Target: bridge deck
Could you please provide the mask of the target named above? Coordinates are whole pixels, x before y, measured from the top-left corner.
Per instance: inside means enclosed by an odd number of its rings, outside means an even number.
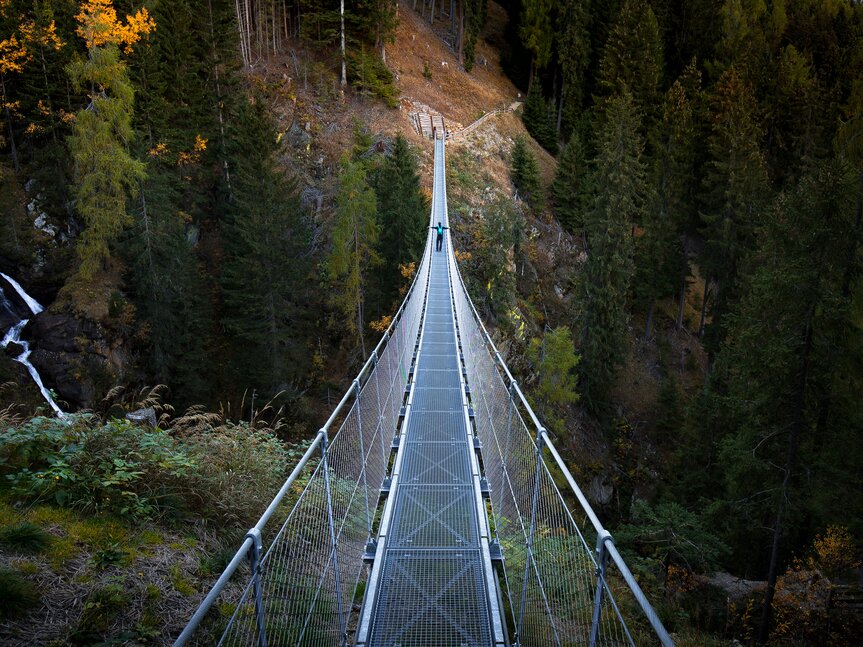
[[[441,251],[433,253],[424,317],[421,329],[412,385],[401,433],[399,450],[393,470],[393,488],[385,509],[357,644],[373,647],[400,647],[453,645],[461,647],[499,645],[504,641],[488,545],[488,529],[480,488],[478,463],[474,450],[452,301],[449,260],[450,246],[446,243]],[[447,223],[443,152],[443,141],[436,141],[433,222]]]

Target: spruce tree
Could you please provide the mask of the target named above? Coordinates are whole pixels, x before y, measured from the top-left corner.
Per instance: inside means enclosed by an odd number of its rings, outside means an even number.
[[[388,309],[392,303],[386,303],[398,297],[398,288],[402,281],[398,266],[419,260],[426,238],[428,221],[418,173],[416,158],[405,138],[400,133],[395,140],[392,151],[377,174],[374,182],[380,222],[380,239],[379,246],[382,263],[380,267],[380,283],[385,299],[383,307]]]
[[[552,154],[556,154],[558,146],[556,132],[546,102],[543,97],[540,83],[535,83],[531,88],[526,99],[522,115],[522,120],[527,130],[536,141]]]
[[[522,137],[517,137],[514,144],[511,155],[511,179],[520,196],[533,208],[541,209],[544,203],[537,162]]]
[[[633,273],[632,224],[642,210],[645,191],[645,171],[641,158],[643,143],[638,133],[640,124],[634,101],[628,91],[608,101],[605,118],[598,134],[598,154],[594,163],[592,208],[587,212],[585,227],[588,243],[588,260],[576,278],[579,293],[577,317],[580,340],[580,388],[587,406],[595,413],[607,412],[618,368],[627,354],[628,298]]]
[[[651,208],[646,211],[643,226],[643,235],[637,240],[635,293],[647,312],[644,336],[648,339],[652,336],[653,318],[656,300],[670,295],[677,289],[681,307],[685,298],[686,282],[689,271],[682,240],[695,208],[694,194],[695,128],[695,113],[693,103],[687,95],[684,85],[678,79],[666,94],[662,110],[662,118],[653,132],[653,147],[655,154],[651,180],[653,187]]]
[[[520,29],[520,36],[525,47],[531,54],[530,90],[536,83],[536,71],[545,69],[551,59],[554,33],[552,19],[552,0],[522,0],[521,4]]]
[[[754,246],[755,232],[760,220],[769,188],[765,161],[760,146],[762,131],[757,119],[757,105],[750,89],[731,66],[720,78],[711,97],[712,126],[707,145],[710,157],[706,166],[704,208],[702,213],[704,246],[700,260],[701,272],[711,283],[705,286],[705,301],[700,329],[704,332],[705,346],[714,354],[725,335],[723,318],[730,304],[736,300],[737,278],[740,265]],[[704,329],[709,287],[712,292],[712,322]]]
[[[656,117],[657,107],[660,103],[660,86],[663,75],[663,48],[657,20],[649,4],[636,0],[626,0],[619,13],[602,52],[598,77],[601,96],[615,96],[626,89],[631,93],[636,107],[642,114],[642,133],[649,131]]]
[[[233,197],[228,206],[222,237],[225,257],[221,275],[222,297],[224,304],[223,324],[234,338],[236,372],[246,389],[256,388],[270,394],[286,389],[301,373],[302,368],[304,318],[308,295],[306,286],[309,263],[307,252],[308,234],[301,207],[296,180],[287,178],[274,159],[278,150],[275,129],[268,119],[262,100],[242,108],[229,135]]]
[[[333,245],[326,261],[327,272],[333,284],[333,302],[344,318],[344,324],[349,332],[355,335],[364,359],[366,355],[364,334],[366,293],[370,268],[378,263],[380,259],[376,251],[380,232],[377,216],[377,200],[374,192],[369,185],[365,168],[360,162],[353,162],[343,155],[336,198],[336,213],[332,237]]]
[[[582,108],[586,94],[587,75],[591,49],[589,32],[590,22],[589,0],[565,0],[558,9],[556,33],[557,54],[562,74],[561,100],[556,130],[558,134],[570,133]]]
[[[583,146],[579,134],[574,134],[562,153],[559,160],[551,190],[554,201],[554,212],[558,220],[570,233],[582,228],[584,224],[584,214],[588,206],[588,167]]]

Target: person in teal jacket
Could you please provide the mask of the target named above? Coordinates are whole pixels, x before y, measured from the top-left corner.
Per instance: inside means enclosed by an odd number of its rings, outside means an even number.
[[[441,222],[439,222],[435,228],[437,232],[436,245],[436,251],[441,251],[442,247],[443,239],[443,231],[449,227],[443,227]]]

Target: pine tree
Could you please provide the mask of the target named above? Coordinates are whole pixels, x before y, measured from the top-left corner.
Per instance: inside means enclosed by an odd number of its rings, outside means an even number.
[[[383,307],[388,308],[391,304],[386,302],[398,297],[398,288],[402,280],[398,266],[418,260],[422,252],[427,232],[427,216],[417,168],[417,160],[405,138],[400,133],[395,140],[392,151],[377,174],[374,183],[380,221],[380,241],[379,246],[382,263],[380,269],[380,282],[385,298]]]
[[[635,106],[643,115],[642,132],[649,131],[656,117],[656,109],[660,102],[660,86],[663,75],[663,49],[657,20],[649,4],[635,0],[627,0],[621,9],[602,52],[599,71],[599,86],[603,96],[615,96],[626,89],[632,94]]]
[[[201,369],[209,364],[205,352],[207,311],[206,296],[191,243],[187,235],[184,214],[179,208],[176,173],[171,163],[152,160],[135,204],[135,224],[129,231],[130,236],[124,248],[131,273],[130,280],[138,316],[147,326],[147,350],[145,364],[149,375],[159,383],[170,386],[175,405],[187,405],[206,402],[214,386],[206,377],[210,372]]]
[[[303,322],[308,295],[305,288],[309,264],[307,254],[308,236],[295,179],[288,179],[274,161],[278,148],[275,129],[268,119],[262,102],[258,100],[242,109],[230,135],[230,156],[234,163],[231,169],[233,193],[222,234],[225,256],[221,279],[224,308],[223,324],[239,342],[236,346],[237,373],[245,380],[244,386],[257,388],[271,394],[287,389],[301,369]]]
[[[552,22],[552,0],[522,0],[522,13],[520,17],[520,36],[525,47],[531,54],[531,71],[529,89],[532,89],[535,84],[536,71],[545,69],[551,59],[554,30]]]
[[[69,65],[68,73],[77,90],[90,89],[91,103],[77,114],[73,135],[69,139],[69,145],[76,167],[76,209],[86,224],[79,241],[80,275],[85,280],[93,277],[111,257],[109,245],[130,221],[126,208],[127,195],[134,195],[144,175],[144,165],[130,156],[126,146],[133,133],[131,123],[134,95],[125,64],[120,57],[120,45],[124,45],[127,52],[144,35],[155,27],[145,8],[123,21],[118,20],[109,0],[87,0],[76,18],[80,25],[77,33],[85,39],[88,50],[87,58]]]
[[[596,413],[607,412],[618,367],[627,354],[628,298],[633,271],[632,256],[632,223],[642,209],[645,192],[645,171],[641,158],[643,143],[638,133],[640,124],[632,96],[627,92],[609,100],[603,125],[598,134],[598,153],[593,174],[593,205],[586,215],[585,228],[589,247],[588,260],[576,279],[579,291],[579,306],[578,319],[580,338],[580,388],[587,406]]]
[[[511,179],[520,196],[534,208],[541,209],[544,202],[537,163],[533,155],[529,150],[523,138],[517,136],[512,150],[511,159]]]
[[[653,133],[653,147],[656,156],[652,175],[653,191],[653,205],[645,214],[642,236],[637,240],[635,291],[638,299],[646,305],[647,313],[644,336],[648,340],[652,335],[653,316],[656,300],[669,295],[678,289],[681,309],[685,298],[686,282],[689,271],[682,238],[695,210],[694,190],[695,134],[695,113],[693,103],[679,79],[672,86],[666,94],[662,110],[662,118]]]
[[[590,21],[589,0],[566,0],[558,10],[556,27],[557,53],[562,73],[562,83],[560,105],[556,130],[558,134],[571,131],[582,108],[586,94],[586,77],[590,60],[590,38],[589,33]]]
[[[714,89],[712,97],[712,128],[707,145],[710,155],[706,168],[704,207],[702,215],[705,246],[700,260],[702,273],[711,281],[713,303],[711,324],[704,330],[704,313],[700,329],[705,333],[705,346],[714,354],[725,335],[723,317],[729,305],[736,300],[736,281],[740,265],[754,245],[755,236],[769,187],[765,162],[760,146],[762,131],[757,121],[757,105],[749,87],[743,82],[732,67],[725,71]],[[705,313],[709,290],[705,289]]]
[[[525,127],[534,139],[553,154],[557,153],[558,146],[556,133],[546,101],[543,97],[540,83],[534,83],[528,94],[524,106],[522,118]]]
[[[329,277],[333,282],[333,301],[345,319],[344,323],[349,332],[357,336],[357,342],[365,359],[366,351],[364,336],[366,291],[369,269],[380,261],[376,250],[380,232],[376,215],[377,205],[375,193],[369,186],[365,169],[360,162],[352,162],[342,157],[338,191],[336,198],[336,214],[333,232],[333,246],[326,262]]]
[[[554,200],[554,211],[558,220],[568,231],[573,232],[582,228],[584,224],[584,215],[587,208],[588,176],[588,167],[583,145],[578,134],[574,134],[561,154],[551,190]]]

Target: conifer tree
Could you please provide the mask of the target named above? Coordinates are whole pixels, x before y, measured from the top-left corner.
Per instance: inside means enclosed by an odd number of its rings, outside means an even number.
[[[632,224],[643,207],[645,191],[645,171],[641,158],[643,144],[638,132],[640,124],[632,96],[625,92],[608,100],[605,119],[598,135],[598,154],[594,163],[592,208],[587,212],[585,227],[589,249],[587,262],[576,279],[579,291],[579,310],[577,314],[580,339],[580,389],[587,406],[597,414],[607,411],[617,371],[627,353],[628,297],[633,272],[632,253]]]
[[[553,154],[557,154],[557,136],[546,101],[543,97],[540,83],[535,83],[531,88],[525,101],[522,118],[525,127],[534,139]]]
[[[590,15],[588,0],[566,0],[558,10],[556,31],[557,45],[557,53],[562,73],[561,97],[556,130],[559,136],[562,132],[570,132],[584,103],[588,68],[590,60],[590,39],[589,35]]]
[[[568,231],[573,232],[583,227],[585,210],[587,209],[588,179],[589,175],[587,162],[580,136],[575,132],[561,154],[551,189],[554,201],[554,211],[558,220]]]
[[[603,50],[599,70],[599,88],[603,96],[614,96],[627,89],[632,95],[635,106],[642,114],[642,132],[649,131],[652,126],[660,100],[660,85],[663,74],[663,48],[657,20],[649,4],[636,0],[626,0],[619,13]]]
[[[536,71],[544,69],[551,60],[553,39],[554,34],[552,20],[552,0],[522,0],[522,13],[520,17],[520,36],[525,47],[531,54],[531,69],[529,85],[529,89],[534,88]]]
[[[365,359],[366,353],[364,337],[366,291],[369,269],[380,261],[376,251],[380,232],[376,215],[377,203],[375,193],[369,186],[365,169],[360,162],[353,162],[343,155],[336,199],[336,212],[333,234],[333,246],[326,262],[328,274],[333,283],[333,302],[345,318],[344,322],[349,332],[357,336],[357,342]]]
[[[307,255],[308,235],[301,208],[296,180],[287,178],[274,160],[278,148],[275,129],[266,116],[262,102],[258,100],[242,109],[229,136],[233,193],[222,234],[225,256],[221,279],[225,312],[222,323],[241,343],[236,346],[238,372],[246,381],[245,386],[258,388],[271,394],[286,389],[300,369],[299,359],[305,348],[300,342],[307,299],[306,280],[309,264]]]
[[[427,215],[421,190],[416,158],[405,138],[400,133],[395,140],[392,151],[375,177],[375,190],[380,221],[380,229],[381,285],[386,300],[396,298],[401,280],[399,265],[417,261],[421,255],[427,232]],[[389,307],[385,300],[383,307]]]
[[[737,278],[740,265],[754,245],[755,234],[769,188],[765,161],[760,146],[762,131],[757,121],[757,105],[750,89],[732,67],[725,71],[717,83],[712,96],[711,132],[707,144],[710,158],[706,166],[704,209],[702,215],[705,246],[700,260],[702,272],[711,282],[713,305],[711,311],[713,318],[705,333],[705,345],[714,354],[725,333],[722,319],[730,304],[735,300]],[[705,311],[709,291],[705,285]],[[704,312],[699,330],[704,331]]]
[[[520,196],[529,204],[536,209],[542,208],[544,202],[537,163],[522,137],[517,137],[512,150],[511,159],[511,179]]]
[[[652,207],[646,211],[643,226],[643,235],[638,239],[636,258],[637,273],[635,291],[640,301],[645,304],[647,311],[644,337],[648,340],[652,335],[653,316],[656,300],[669,295],[678,289],[681,309],[685,298],[686,280],[689,273],[687,260],[684,253],[682,238],[694,212],[695,113],[693,103],[688,97],[683,84],[678,79],[666,94],[662,110],[662,118],[654,131],[653,148],[656,155],[652,174],[653,194]]]
[[[129,222],[126,206],[127,195],[133,195],[144,176],[144,165],[130,156],[126,144],[132,137],[131,123],[134,95],[125,64],[120,58],[120,45],[129,53],[133,45],[155,27],[145,8],[126,18],[125,22],[118,19],[109,0],[87,0],[76,17],[79,25],[77,32],[87,43],[87,58],[73,63],[67,70],[76,89],[90,91],[90,104],[77,114],[73,135],[68,140],[76,168],[76,209],[86,224],[79,241],[80,277],[90,279],[111,257],[109,245]]]

